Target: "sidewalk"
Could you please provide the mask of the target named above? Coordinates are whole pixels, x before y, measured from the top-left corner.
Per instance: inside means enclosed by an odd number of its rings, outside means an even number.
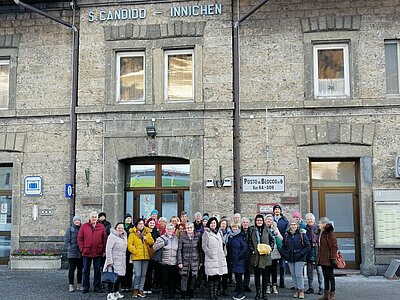
[[[83,294],[77,291],[68,293],[67,270],[53,271],[12,271],[1,265],[0,270],[0,299],[5,300],[55,299],[59,300],[70,299],[106,299],[107,293],[99,294],[91,292],[87,294]],[[367,299],[392,300],[400,300],[400,280],[394,281],[387,280],[382,277],[365,277],[361,275],[354,275],[350,276],[336,277],[336,299],[341,300],[363,300]],[[279,289],[279,294],[272,294],[268,295],[268,299],[292,299],[293,291],[288,288],[284,289]],[[321,296],[315,295],[306,295],[306,299],[315,300]],[[246,299],[254,299],[255,293],[246,293]],[[159,299],[160,294],[154,294],[146,298],[150,299]],[[207,295],[204,290],[197,299],[206,299]],[[286,286],[291,287],[291,279],[286,277]],[[132,299],[130,294],[125,294],[127,298]],[[233,299],[231,297],[223,299]]]

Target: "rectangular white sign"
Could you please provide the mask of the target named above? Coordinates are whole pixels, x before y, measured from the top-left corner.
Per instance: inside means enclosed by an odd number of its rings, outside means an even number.
[[[255,175],[253,176],[242,176],[242,192],[285,192],[285,175]]]

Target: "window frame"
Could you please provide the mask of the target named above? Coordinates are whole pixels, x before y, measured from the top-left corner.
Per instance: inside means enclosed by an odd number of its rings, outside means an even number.
[[[390,44],[394,44],[398,47],[396,48],[397,52],[397,67],[398,87],[398,93],[388,93],[388,89],[387,84],[388,83],[387,76],[386,61],[385,64],[385,80],[386,86],[385,91],[387,96],[392,97],[396,97],[400,96],[400,40],[386,40],[384,41],[384,45],[385,61],[386,59],[386,45]]]
[[[339,43],[317,43],[313,44],[313,57],[312,61],[313,65],[313,75],[314,99],[320,99],[333,98],[337,99],[350,98],[351,94],[350,93],[350,62],[349,43],[341,42]],[[327,95],[319,94],[318,69],[318,50],[329,50],[332,49],[343,49],[344,77],[344,81],[345,85],[344,86],[345,90],[343,95]]]
[[[116,68],[115,72],[116,76],[115,80],[116,82],[115,89],[116,87],[116,92],[115,99],[117,104],[145,104],[146,96],[146,56],[145,51],[118,51],[120,52],[116,52]],[[121,66],[120,62],[122,57],[142,57],[143,61],[143,96],[141,99],[129,100],[122,100],[121,102],[120,95],[120,66]]]
[[[8,110],[10,106],[11,90],[11,71],[12,73],[11,67],[12,69],[11,62],[11,58],[9,57],[0,57],[0,66],[7,65],[8,65],[8,90],[7,101],[4,107],[0,106],[0,110]]]
[[[165,49],[164,52],[164,101],[168,103],[191,102],[195,102],[195,83],[196,85],[195,78],[195,49],[193,48],[188,48],[184,49]],[[168,60],[169,56],[176,55],[180,55],[183,54],[190,54],[192,57],[192,98],[184,99],[170,99],[168,93]]]

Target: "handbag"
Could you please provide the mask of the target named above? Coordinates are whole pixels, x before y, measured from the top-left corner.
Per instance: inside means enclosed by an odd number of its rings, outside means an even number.
[[[346,263],[342,254],[339,250],[337,253],[336,262],[337,268],[342,269],[346,268]]]
[[[109,267],[107,267],[106,271],[102,272],[101,277],[101,282],[106,283],[114,284],[117,282],[118,278],[118,274],[114,272],[114,267],[111,266],[111,272],[109,271]]]
[[[161,248],[157,250],[156,250],[151,258],[151,260],[155,261],[156,262],[160,262],[162,258],[163,248],[165,247],[163,247]],[[159,237],[164,240],[165,243],[165,239],[163,237]]]

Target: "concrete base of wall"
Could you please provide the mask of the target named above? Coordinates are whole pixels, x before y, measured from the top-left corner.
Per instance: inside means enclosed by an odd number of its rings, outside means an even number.
[[[59,270],[61,267],[61,256],[11,256],[10,261],[10,268],[13,270]]]

